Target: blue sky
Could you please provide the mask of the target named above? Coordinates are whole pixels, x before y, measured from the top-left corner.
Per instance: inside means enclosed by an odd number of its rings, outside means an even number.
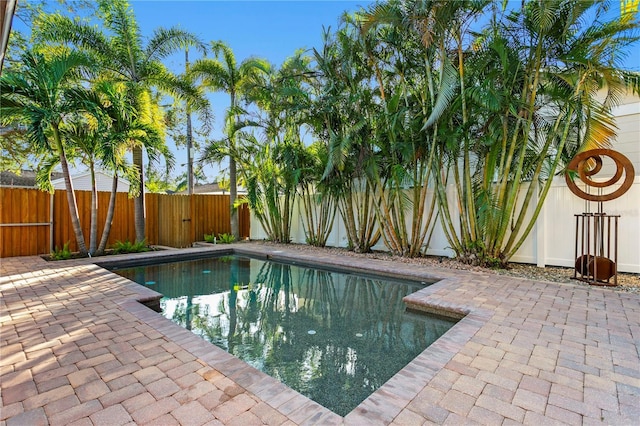
[[[322,26],[335,28],[341,15],[344,10],[354,11],[361,5],[369,5],[370,1],[216,1],[212,0],[182,1],[132,0],[131,4],[143,33],[151,34],[154,28],[176,26],[194,33],[205,41],[222,40],[231,46],[238,59],[254,56],[265,57],[278,66],[298,48],[308,48],[321,46]],[[182,62],[169,61],[168,65],[184,66]]]
[[[131,4],[143,34],[150,36],[155,28],[176,26],[192,32],[208,43],[213,40],[222,40],[230,46],[239,62],[250,56],[259,56],[278,66],[298,49],[319,48],[322,44],[323,27],[336,27],[343,12],[358,10],[359,6],[367,6],[372,1],[329,1],[216,1],[212,0],[182,1],[132,0]],[[223,93],[210,96],[216,120],[212,136],[220,137],[224,111],[228,104],[228,96]],[[173,150],[176,157],[176,167],[173,174],[177,175],[186,169],[186,149]],[[180,53],[169,58],[165,63],[175,72],[181,72],[184,68],[184,54]],[[207,181],[214,181],[219,175],[219,168],[208,166],[205,170]],[[200,56],[198,52],[190,52],[190,61]],[[199,154],[195,153],[194,157],[198,160]]]

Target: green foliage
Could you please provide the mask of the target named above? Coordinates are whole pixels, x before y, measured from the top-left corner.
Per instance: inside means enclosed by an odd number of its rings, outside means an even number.
[[[217,238],[213,233],[209,234],[206,234],[205,232],[204,237],[205,241],[209,243],[213,243],[228,244],[235,242],[236,238],[233,234],[223,233],[217,235]]]
[[[35,50],[26,51],[22,57],[22,69],[18,72],[3,72],[0,78],[0,125],[23,125],[26,129],[26,136],[29,148],[38,159],[45,161],[52,165],[53,161],[59,162],[66,181],[69,175],[68,158],[73,158],[73,150],[64,136],[63,130],[67,120],[71,121],[93,111],[95,104],[91,92],[81,85],[79,81],[81,73],[90,73],[94,68],[95,64],[91,58],[80,52],[66,49],[42,54]],[[71,188],[67,188],[69,196],[67,197],[72,225],[80,253],[84,255],[88,252],[77,212],[75,196]],[[53,190],[47,178],[47,190]]]
[[[113,246],[113,254],[137,253],[150,251],[150,248],[146,244],[146,240],[141,241],[132,243],[128,240],[123,242],[118,240]]]
[[[248,92],[255,88],[255,84],[259,79],[259,74],[269,72],[270,66],[266,60],[257,58],[248,58],[238,64],[232,49],[222,41],[211,41],[211,48],[216,59],[207,58],[196,61],[190,69],[187,77],[191,80],[199,80],[203,86],[214,92],[224,92],[229,95],[229,106],[225,114],[224,140],[210,141],[202,157],[203,161],[214,163],[219,163],[225,156],[228,160],[230,200],[230,206],[234,206],[236,202],[238,174],[242,175],[244,162],[238,150],[237,142],[240,131],[245,127],[254,124],[250,121],[241,119],[246,112],[240,105],[242,98],[249,100]],[[231,211],[231,231],[233,235],[239,235],[237,211],[234,207]]]
[[[172,74],[163,62],[173,52],[193,46],[203,50],[205,46],[192,34],[177,28],[154,30],[152,38],[143,37],[130,3],[126,0],[97,0],[99,25],[95,25],[60,15],[48,15],[39,20],[36,35],[38,41],[54,46],[71,45],[88,52],[100,65],[101,77],[108,80],[122,82],[126,87],[139,122],[155,130],[154,137],[143,137],[131,142],[127,148],[131,150],[133,162],[140,177],[144,169],[143,148],[152,162],[161,155],[171,162],[170,152],[164,142],[165,124],[161,111],[159,91],[181,99],[186,99],[194,109],[208,109],[208,102],[191,83]],[[134,216],[137,241],[144,240],[145,229],[142,192],[143,179],[138,179]]]
[[[308,147],[304,148],[301,165],[303,168],[300,181],[298,185],[299,207],[299,212],[301,216],[307,244],[318,247],[325,247],[327,239],[332,230],[337,211],[338,201],[330,186],[321,181],[328,159],[328,151],[326,145],[320,142],[315,142]]]
[[[473,264],[505,265],[525,241],[537,218],[554,177],[578,151],[609,144],[616,132],[610,109],[626,88],[632,88],[628,83],[630,72],[614,68],[620,50],[637,41],[638,19],[606,18],[606,7],[603,2],[589,1],[545,2],[527,1],[522,7],[502,14],[492,8],[493,17],[480,32],[449,40],[457,52],[443,78],[441,90],[447,90],[447,110],[438,109],[438,116],[427,123],[462,130],[457,136],[444,135],[438,149],[439,171],[433,175],[437,181],[439,210],[443,217],[444,231],[459,260]],[[464,14],[448,24],[458,32],[468,27]],[[460,215],[454,218],[449,215],[452,206],[459,206]],[[455,69],[458,78],[451,80],[451,66]],[[599,91],[606,94],[603,102],[595,95]],[[456,187],[454,192],[446,191],[447,186]]]
[[[66,260],[71,258],[72,254],[70,250],[69,251],[69,246],[70,242],[68,241],[63,245],[62,249],[59,249],[57,245],[54,250],[54,251],[50,253],[50,258],[55,261],[60,260]]]
[[[323,52],[314,52],[325,83],[317,104],[325,119],[322,123],[329,149],[329,160],[324,178],[343,176],[351,164],[361,166],[346,179],[365,178],[374,194],[373,205],[385,245],[395,254],[413,256],[428,242],[427,236],[434,207],[440,215],[446,237],[460,260],[485,265],[506,264],[525,240],[537,218],[553,178],[576,152],[609,143],[616,132],[611,110],[626,89],[637,91],[638,74],[620,69],[617,64],[631,44],[637,43],[640,24],[636,16],[610,17],[606,2],[592,0],[552,2],[524,1],[520,8],[501,9],[488,0],[450,2],[390,1],[373,4],[326,38]],[[368,92],[376,108],[369,108],[363,101]],[[365,138],[358,138],[353,129],[369,130]],[[607,94],[603,101],[595,95],[600,91]],[[340,197],[350,194],[345,184]],[[425,195],[433,188],[436,197]],[[350,236],[349,246],[358,242]]]
[[[236,239],[234,235],[233,234],[221,233],[223,234],[218,234],[218,239],[216,240],[222,244],[229,244],[235,242]]]

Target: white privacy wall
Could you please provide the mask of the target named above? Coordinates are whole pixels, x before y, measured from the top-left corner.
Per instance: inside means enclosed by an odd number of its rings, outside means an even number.
[[[570,191],[563,177],[555,177],[536,223],[524,243],[512,259],[515,262],[555,266],[573,267],[575,263],[575,214],[597,211],[597,203],[587,204]],[[613,148],[627,157],[635,167],[635,178],[632,187],[621,197],[603,204],[603,211],[610,215],[620,215],[618,241],[618,271],[640,273],[640,99],[629,94],[613,111],[618,129]],[[438,219],[431,239],[427,247],[427,254],[452,257],[454,253],[450,248]],[[343,222],[338,214],[334,223],[334,228],[327,242],[328,246],[347,247],[347,238]],[[300,216],[296,207],[292,228],[291,237],[293,243],[306,243]],[[265,239],[266,235],[257,219],[251,215],[251,239]],[[607,158],[601,172],[596,177],[606,181],[614,174],[615,166]],[[387,250],[381,240],[374,249],[379,250]],[[528,215],[532,215],[535,205],[530,205]],[[452,219],[458,215],[458,211],[451,211]],[[614,186],[606,190],[607,194],[619,186]],[[449,195],[454,196],[454,188],[449,188]],[[407,223],[410,227],[411,217],[407,217]],[[577,185],[586,191],[583,184]],[[452,209],[458,208],[452,203]]]
[[[537,221],[523,245],[511,260],[515,262],[542,265],[573,267],[575,261],[575,215],[588,211],[597,211],[597,203],[592,203],[588,206],[568,189],[563,178],[556,178],[553,182]],[[620,215],[618,241],[618,271],[640,273],[640,176],[636,176],[633,186],[620,198],[604,203],[604,212],[611,215]],[[453,253],[445,237],[438,219],[426,254],[452,257]],[[343,222],[338,214],[334,223],[334,227],[327,242],[328,246],[347,247],[347,238]],[[305,238],[300,215],[294,214],[291,236],[292,242],[304,244]],[[252,215],[251,220],[251,239],[259,240],[267,238],[258,220]],[[374,249],[379,250],[387,250],[381,241]],[[533,212],[532,205],[529,212]]]
[[[538,264],[538,266],[552,265],[572,267],[575,262],[576,214],[597,211],[597,203],[587,203],[570,192],[563,178],[556,178],[551,187],[535,226],[525,243],[511,260],[517,262]],[[618,270],[622,272],[629,272],[640,273],[640,176],[635,176],[634,183],[627,193],[617,199],[603,203],[603,211],[610,215],[620,215],[619,222],[618,245]]]

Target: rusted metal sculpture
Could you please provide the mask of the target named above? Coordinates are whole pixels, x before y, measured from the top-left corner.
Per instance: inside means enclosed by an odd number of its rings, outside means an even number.
[[[622,195],[632,186],[635,172],[632,164],[627,157],[616,151],[609,149],[596,149],[578,153],[568,165],[565,177],[568,187],[574,194],[588,202],[598,202],[597,212],[593,213],[589,212],[574,215],[576,219],[576,233],[574,278],[596,285],[617,285],[618,223],[619,215],[609,215],[603,212],[603,202],[615,199]],[[609,157],[615,162],[616,170],[613,177],[605,181],[595,181],[591,178],[600,172],[603,164],[602,157]],[[580,179],[587,187],[587,192],[580,189],[573,180],[570,172],[577,173]],[[603,193],[604,189],[618,183],[624,174],[624,179],[619,188],[609,193]],[[592,194],[589,188],[596,188],[596,193]]]

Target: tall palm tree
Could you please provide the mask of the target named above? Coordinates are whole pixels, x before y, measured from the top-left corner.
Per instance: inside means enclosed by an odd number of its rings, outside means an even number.
[[[90,209],[90,222],[89,243],[88,254],[94,256],[97,248],[97,233],[98,195],[97,184],[95,176],[96,169],[99,164],[99,159],[102,154],[101,137],[97,122],[86,117],[79,117],[65,126],[60,130],[83,163],[88,168],[90,175],[91,194]]]
[[[136,191],[139,187],[137,180],[139,176],[136,169],[126,162],[124,155],[126,150],[137,143],[145,143],[149,146],[161,145],[163,141],[158,137],[155,126],[148,126],[138,122],[136,112],[124,85],[105,81],[96,84],[94,90],[100,101],[100,111],[103,115],[103,122],[107,122],[101,145],[101,160],[103,165],[112,171],[113,175],[112,186],[109,203],[101,238],[96,251],[97,256],[103,254],[107,244],[115,212],[118,183],[119,176],[126,176],[127,180],[132,183],[131,187]]]
[[[333,34],[325,30],[323,45],[321,51],[313,50],[318,73],[313,108],[315,112],[314,128],[316,136],[327,145],[328,154],[326,167],[323,178],[323,183],[338,199],[339,211],[345,225],[349,248],[357,252],[369,252],[381,237],[374,207],[376,188],[371,186],[372,182],[366,178],[366,172],[373,157],[373,132],[371,115],[379,107],[375,95],[375,74],[373,67],[369,66],[357,29],[352,19],[345,17],[345,23]]]
[[[79,75],[79,71],[92,65],[89,57],[74,51],[62,51],[46,56],[28,50],[22,57],[23,66],[19,73],[5,72],[0,78],[0,112],[3,120],[12,120],[26,125],[29,142],[35,153],[55,156],[61,167],[65,182],[67,198],[72,225],[80,253],[87,254],[87,249],[78,214],[78,210],[68,164],[66,144],[61,133],[61,128],[65,122],[83,110],[91,110],[93,106],[91,96],[82,88],[75,84]]]
[[[248,84],[248,96],[259,108],[256,132],[262,132],[260,153],[243,157],[244,168],[252,173],[246,173],[245,180],[248,186],[249,200],[252,211],[258,211],[250,186],[260,185],[264,196],[261,200],[265,209],[263,219],[268,219],[273,232],[269,234],[274,241],[289,243],[295,203],[296,191],[307,168],[307,156],[301,136],[303,132],[310,105],[309,80],[314,73],[309,67],[310,58],[305,56],[301,51],[286,59],[278,70],[273,69],[268,73],[261,73]],[[251,143],[251,139],[242,141]]]
[[[196,47],[204,51],[205,46],[192,34],[177,28],[157,29],[145,45],[140,30],[128,1],[124,0],[98,0],[98,12],[102,22],[100,28],[60,15],[48,15],[41,20],[36,30],[37,37],[46,41],[70,43],[87,50],[96,56],[106,73],[115,81],[124,83],[132,95],[140,122],[157,128],[158,134],[163,134],[163,122],[153,120],[151,90],[159,90],[176,97],[186,98],[191,102],[199,105],[198,109],[205,109],[206,100],[200,96],[198,91],[185,81],[176,77],[160,62],[174,52],[190,47]],[[144,204],[143,144],[137,144],[132,147],[133,163],[137,167],[140,178],[138,192],[135,203],[135,215],[136,241],[143,241],[145,237]]]
[[[411,9],[411,2],[390,2],[374,5],[368,10],[357,15],[365,54],[376,71],[382,108],[374,112],[371,125],[374,129],[373,141],[377,154],[367,177],[376,183],[378,203],[374,205],[378,217],[383,240],[392,253],[413,257],[421,254],[428,243],[427,236],[433,228],[436,209],[435,198],[430,193],[431,170],[435,159],[435,135],[431,132],[424,132],[421,128],[434,109],[436,92],[434,88],[434,72],[424,64],[437,63],[440,51],[424,42],[423,36],[414,30],[416,20],[430,21],[431,17],[428,11],[416,7]]]
[[[230,101],[227,113],[227,124],[225,128],[225,137],[228,148],[230,199],[230,217],[231,233],[239,239],[239,229],[236,205],[237,191],[237,158],[231,153],[235,152],[236,134],[239,129],[238,123],[241,112],[240,103],[245,94],[247,85],[253,80],[256,74],[269,71],[269,65],[267,61],[257,58],[248,58],[238,64],[232,49],[222,41],[213,41],[211,45],[211,49],[216,58],[212,59],[208,58],[198,60],[191,66],[189,73],[193,78],[201,80],[202,84],[214,91],[228,93]]]
[[[104,253],[109,236],[115,210],[117,189],[119,176],[125,176],[131,184],[131,188],[136,191],[138,187],[138,177],[137,170],[125,161],[125,152],[135,145],[144,145],[151,159],[157,157],[165,144],[154,126],[149,126],[139,121],[132,101],[129,97],[124,84],[107,81],[98,81],[92,88],[93,101],[98,107],[93,113],[65,126],[63,132],[75,153],[89,169],[91,176],[92,197],[91,202],[91,220],[89,254],[100,255]],[[112,188],[102,236],[98,245],[97,203],[98,199],[95,172],[98,167],[113,172]]]
[[[446,216],[451,204],[462,206],[459,218],[446,217],[444,229],[451,245],[461,260],[473,263],[506,264],[524,242],[535,223],[553,178],[563,167],[566,160],[588,145],[606,144],[616,134],[610,110],[634,76],[615,65],[624,48],[638,40],[633,34],[638,28],[638,20],[626,18],[606,20],[606,3],[590,0],[561,2],[527,2],[521,9],[508,12],[508,19],[493,18],[473,44],[463,44],[463,38],[452,35],[455,54],[451,61],[458,75],[445,90],[454,95],[443,104],[445,112],[438,119],[441,124],[462,131],[458,141],[455,132],[445,139],[439,156],[456,189],[455,199],[439,190],[441,211]],[[443,190],[446,184],[446,172],[436,175]],[[601,89],[607,93],[603,102],[598,101],[596,94]]]

